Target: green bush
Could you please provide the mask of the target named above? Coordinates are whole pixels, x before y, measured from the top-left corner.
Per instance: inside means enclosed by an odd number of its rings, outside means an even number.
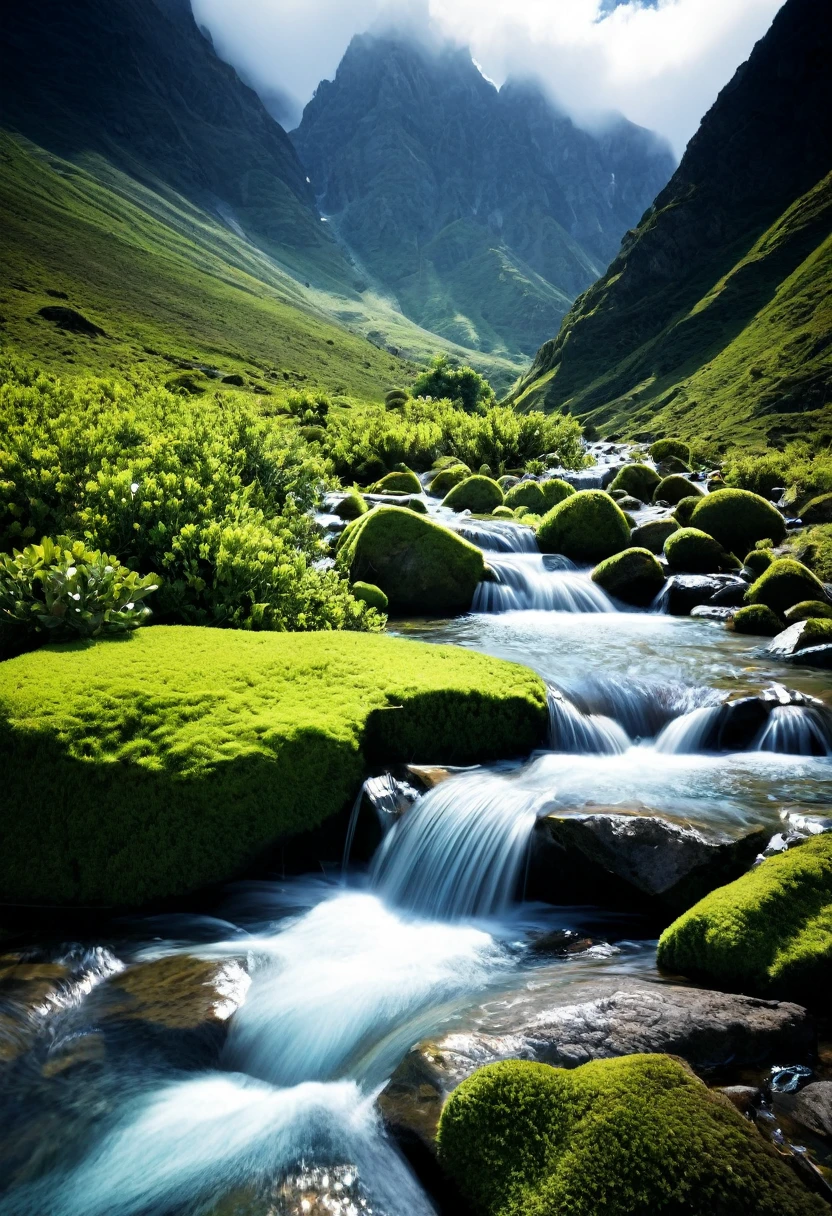
[[[775,636],[783,630],[783,621],[773,610],[763,604],[753,604],[744,607],[734,614],[732,621],[732,626],[737,633],[765,636]]]
[[[758,992],[821,1005],[832,997],[832,834],[822,834],[791,850],[771,858],[729,885],[716,889],[682,915],[661,936],[658,951],[659,966],[674,972],[702,978],[731,990]]]
[[[423,489],[417,475],[408,469],[407,471],[397,471],[389,473],[371,487],[372,492],[380,493],[420,494]]]
[[[789,539],[789,547],[793,555],[805,564],[825,583],[832,582],[832,525],[817,525]]]
[[[381,613],[386,613],[388,608],[388,596],[376,585],[358,580],[353,583],[351,589],[356,599],[360,600]]]
[[[470,469],[463,465],[455,465],[443,469],[430,481],[429,492],[433,495],[443,497],[454,487],[471,475]]]
[[[334,508],[334,513],[344,520],[352,520],[367,512],[368,505],[361,493],[356,488],[350,488],[345,496]]]
[[[725,568],[728,557],[721,545],[708,534],[693,527],[677,529],[665,541],[664,551],[669,567],[676,572],[699,573],[715,573]]]
[[[640,464],[630,464],[622,467],[608,487],[609,492],[621,490],[643,502],[651,501],[655,489],[659,484],[661,479],[654,469],[648,466]]]
[[[832,452],[824,445],[826,441],[819,437],[791,442],[783,452],[769,450],[762,453],[750,453],[743,451],[728,454],[724,462],[726,480],[730,485],[753,491],[767,498],[776,486],[786,487],[786,500],[793,505],[832,492]]]
[[[744,559],[743,566],[748,568],[757,576],[761,575],[771,564],[774,559],[774,555],[771,549],[758,547],[750,551]]]
[[[576,492],[571,484],[562,479],[556,478],[551,478],[539,483],[544,496],[545,510],[548,510]]]
[[[681,439],[675,438],[666,438],[655,441],[649,448],[649,455],[657,464],[665,461],[671,457],[675,457],[690,466],[691,460],[691,450],[689,445]]]
[[[598,562],[628,547],[630,542],[630,528],[624,514],[609,496],[602,490],[586,490],[567,497],[544,516],[537,530],[538,545],[543,553],[558,553],[578,561]]]
[[[417,760],[462,764],[527,753],[541,741],[546,729],[546,688],[532,671],[456,647],[436,646],[387,637],[334,632],[262,634],[155,625],[120,637],[44,648],[0,665],[0,749],[4,758],[4,797],[16,814],[4,817],[0,880],[5,902],[71,904],[135,904],[176,896],[235,876],[279,840],[314,827],[350,804],[370,764]]]
[[[746,593],[744,601],[748,604],[764,604],[781,616],[789,608],[803,601],[814,600],[827,601],[823,585],[810,570],[799,562],[789,558],[780,558],[771,563],[763,573],[752,585]]]
[[[690,495],[683,498],[676,504],[673,516],[680,526],[685,527],[689,526],[694,511],[699,504],[701,495]]]
[[[799,602],[785,611],[784,618],[788,624],[811,619],[832,619],[832,607],[828,602],[824,602],[812,600]]]
[[[474,474],[462,481],[452,488],[443,501],[443,505],[457,511],[469,510],[476,514],[490,514],[496,506],[502,505],[504,500],[502,490],[493,479]]]
[[[702,496],[702,491],[697,484],[679,473],[674,473],[662,479],[655,488],[653,495],[653,502],[664,501],[671,505],[677,505],[684,499],[688,497],[698,498]]]
[[[440,354],[433,359],[428,369],[421,373],[413,383],[413,396],[435,399],[446,399],[458,404],[461,408],[470,413],[483,410],[494,402],[495,394],[487,380],[468,366],[455,366],[447,355]]]
[[[47,641],[59,642],[129,631],[142,625],[150,615],[150,610],[142,601],[159,587],[156,575],[141,576],[123,567],[115,557],[87,548],[83,542],[59,536],[56,541],[45,537],[39,545],[28,545],[24,550],[0,555],[0,655],[19,651]]]
[[[811,499],[800,511],[800,516],[804,524],[812,525],[832,522],[832,492]]]
[[[727,1099],[710,1091],[682,1062],[660,1054],[594,1060],[571,1070],[525,1061],[510,1060],[482,1067],[452,1092],[443,1109],[438,1132],[438,1158],[476,1216],[674,1216],[822,1216],[825,1203],[806,1189],[790,1168]]]
[[[629,548],[602,561],[592,572],[592,580],[610,595],[636,606],[646,606],[650,604],[665,583],[665,575],[655,555],[648,548]]]
[[[707,532],[720,542],[726,550],[738,555],[749,551],[762,539],[778,545],[786,535],[785,521],[776,508],[762,497],[741,489],[726,489],[717,491],[702,499],[693,512],[691,519],[693,526]]]
[[[543,490],[540,484],[535,481],[522,481],[507,492],[505,496],[505,505],[512,509],[518,506],[525,506],[535,513],[544,513],[548,508]]]
[[[390,409],[399,407],[405,404],[409,398],[409,394],[406,390],[399,388],[395,388],[390,390],[385,394],[384,401],[387,408]]]
[[[631,542],[633,546],[644,548],[655,554],[662,554],[666,539],[680,528],[678,524],[674,519],[658,519],[649,521],[634,528],[631,534]]]

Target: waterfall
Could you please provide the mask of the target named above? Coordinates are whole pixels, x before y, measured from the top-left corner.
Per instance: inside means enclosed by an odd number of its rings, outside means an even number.
[[[487,770],[445,781],[424,795],[384,838],[372,866],[372,884],[382,897],[424,915],[445,919],[465,916],[497,914],[506,909],[517,892],[526,859],[529,841],[541,800],[540,792],[516,787],[508,776]]]
[[[719,695],[709,688],[678,683],[599,675],[594,673],[575,679],[558,680],[557,689],[585,714],[600,715],[614,719],[632,740],[654,738],[676,717],[702,705],[710,705],[719,700]]]
[[[557,558],[558,568],[552,569],[540,554],[489,554],[489,564],[497,581],[481,582],[477,586],[472,607],[473,612],[498,613],[522,609],[568,612],[612,612],[617,611],[606,593],[594,584],[587,574],[580,572],[565,558]]]
[[[826,717],[814,709],[796,705],[780,705],[773,708],[756,742],[756,746],[759,751],[805,756],[827,756],[832,754],[832,739]]]
[[[701,751],[703,743],[721,716],[722,706],[702,706],[681,715],[667,724],[656,739],[654,747],[656,752],[667,754],[689,754]]]
[[[539,553],[538,547],[534,531],[529,527],[507,521],[487,521],[473,520],[464,517],[459,522],[454,522],[454,529],[461,536],[485,551],[504,553]]]
[[[550,688],[548,698],[549,720],[549,745],[553,751],[577,754],[599,754],[610,755],[623,754],[631,745],[631,740],[621,726],[611,718],[596,714],[584,714],[558,691]]]

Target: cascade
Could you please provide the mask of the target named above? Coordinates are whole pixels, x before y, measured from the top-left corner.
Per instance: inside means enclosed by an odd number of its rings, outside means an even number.
[[[558,681],[558,690],[585,714],[598,714],[614,719],[632,740],[656,737],[669,722],[692,709],[718,701],[718,694],[706,687],[691,686],[679,683],[636,679],[630,676],[609,676],[593,673],[573,679],[566,678]]]
[[[619,724],[611,718],[596,714],[585,714],[556,690],[550,688],[548,698],[549,724],[549,745],[553,751],[582,754],[604,754],[608,755],[623,754],[631,745],[631,740]]]
[[[544,559],[540,554],[489,554],[489,564],[497,580],[478,583],[472,607],[473,612],[498,613],[522,609],[568,612],[616,612],[615,607],[604,591],[593,583],[587,574],[579,571],[566,558]]]
[[[539,554],[535,533],[531,528],[508,521],[495,521],[475,520],[463,517],[454,521],[452,526],[462,537],[489,553],[530,553]]]
[[[722,706],[701,706],[679,716],[668,723],[657,737],[654,746],[656,752],[664,754],[685,754],[696,753],[702,750],[702,744],[721,715]]]
[[[796,705],[778,705],[772,711],[756,742],[757,749],[761,751],[803,756],[829,756],[832,752],[832,737],[827,716],[815,708]]]

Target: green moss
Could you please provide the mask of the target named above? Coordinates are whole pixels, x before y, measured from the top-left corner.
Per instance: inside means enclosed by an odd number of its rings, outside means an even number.
[[[779,558],[770,564],[760,577],[754,582],[745,595],[745,602],[749,604],[765,604],[780,616],[789,608],[803,601],[812,600],[826,601],[826,595],[823,585],[810,570],[799,562],[789,558]]]
[[[419,514],[428,515],[428,509],[426,504],[422,498],[413,496],[402,503],[403,506],[410,510]]]
[[[514,509],[514,515],[517,520],[522,519],[531,514],[528,507],[521,506]]]
[[[506,474],[497,478],[497,482],[503,490],[504,494],[510,489],[517,485],[519,481],[518,477]]]
[[[824,582],[832,582],[832,525],[818,525],[789,538],[789,547],[793,555],[809,567]]]
[[[797,603],[785,611],[783,615],[785,620],[788,624],[811,619],[832,619],[832,606],[825,602],[812,600]]]
[[[758,541],[767,540],[778,545],[786,535],[785,523],[777,508],[760,496],[745,490],[729,488],[708,495],[698,504],[691,517],[692,525],[707,532],[720,542],[727,551],[737,554],[745,553],[756,545]]]
[[[757,576],[761,575],[771,564],[774,559],[774,555],[771,549],[763,548],[755,548],[748,553],[744,560],[743,565],[753,572]]]
[[[502,505],[495,508],[492,513],[494,518],[510,519],[514,519],[514,511],[509,507],[505,505]]]
[[[442,470],[430,481],[429,492],[434,495],[444,497],[452,489],[470,476],[470,470],[465,465],[455,465]]]
[[[670,568],[677,572],[700,573],[712,573],[724,569],[727,555],[721,545],[708,534],[694,527],[686,527],[673,532],[666,540],[664,550]]]
[[[374,493],[390,493],[417,494],[421,493],[422,487],[417,475],[410,470],[389,473],[371,487]]]
[[[805,627],[800,636],[799,650],[803,650],[815,646],[832,644],[832,620],[825,618],[812,618],[807,618]]]
[[[344,520],[353,520],[368,512],[368,505],[363,497],[357,489],[351,488],[346,495],[334,508],[334,513]]]
[[[277,839],[308,830],[335,814],[353,797],[369,762],[423,759],[457,764],[528,752],[546,732],[546,693],[541,680],[526,669],[456,648],[333,631],[304,634],[270,634],[157,625],[120,640],[45,648],[0,665],[0,749],[4,757],[4,801],[15,813],[3,816],[0,881],[6,902],[70,904],[136,904],[186,892],[234,876]]]
[[[439,1160],[477,1216],[673,1216],[822,1216],[825,1203],[807,1190],[755,1129],[725,1098],[709,1091],[681,1062],[664,1055],[635,1055],[592,1061],[570,1071],[525,1061],[504,1061],[479,1069],[450,1095],[441,1117],[438,1139]]]
[[[675,438],[667,438],[658,440],[651,445],[649,449],[650,456],[657,464],[666,460],[670,457],[674,457],[689,465],[691,460],[691,450],[689,445],[681,439]]]
[[[623,466],[608,487],[609,491],[622,490],[627,494],[648,502],[652,499],[654,491],[659,484],[661,479],[654,469],[648,466],[637,463]]]
[[[752,604],[742,608],[732,617],[732,626],[737,633],[764,636],[775,636],[783,630],[783,621],[772,609],[763,604]]]
[[[540,484],[535,481],[522,481],[508,491],[505,495],[505,505],[512,509],[521,506],[526,506],[529,510],[539,514],[545,513],[548,508],[543,490]]]
[[[814,525],[832,522],[832,493],[826,493],[811,499],[800,511],[800,517],[805,525]]]
[[[443,500],[443,504],[457,511],[469,510],[473,513],[482,514],[490,513],[497,506],[502,505],[504,498],[502,489],[493,479],[478,475],[474,475],[463,480],[450,491]]]
[[[677,522],[683,527],[689,526],[694,511],[699,504],[700,496],[696,495],[690,495],[681,499],[676,505],[673,515]]]
[[[628,547],[630,542],[630,528],[623,513],[609,495],[600,490],[586,490],[568,497],[545,514],[538,528],[537,537],[541,551],[548,553],[559,553],[576,560],[598,562]]]
[[[648,548],[629,548],[602,561],[592,572],[592,580],[610,595],[634,605],[643,606],[650,604],[665,583],[665,576],[661,566],[654,554]]]
[[[350,524],[342,536],[338,551],[338,562],[349,571],[352,579],[369,581],[380,586],[388,597],[391,610],[396,613],[443,614],[450,615],[469,610],[477,583],[483,578],[485,566],[482,551],[450,530],[427,518],[397,507],[381,506]]]
[[[686,498],[691,497],[697,498],[702,496],[702,491],[698,485],[679,473],[673,473],[660,481],[654,489],[653,502],[666,502],[672,505],[676,505]]]
[[[386,613],[388,608],[388,597],[377,585],[358,580],[352,584],[351,590],[354,597],[382,613]]]
[[[550,478],[540,483],[540,487],[544,494],[545,510],[548,510],[576,492],[571,484],[560,478]]]
[[[674,922],[661,936],[657,958],[661,967],[739,990],[767,993],[811,1003],[828,1001],[832,992],[832,834],[823,834],[766,861],[731,884],[713,891]]]
[[[644,548],[655,554],[662,554],[666,539],[679,529],[679,525],[674,519],[658,519],[649,521],[634,528],[631,534],[631,542],[634,546]]]

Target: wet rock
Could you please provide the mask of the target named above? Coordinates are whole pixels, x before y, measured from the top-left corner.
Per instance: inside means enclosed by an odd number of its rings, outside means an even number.
[[[406,765],[407,772],[415,778],[425,790],[430,789],[465,769],[460,769],[441,766],[423,765]]]
[[[723,586],[712,596],[708,603],[711,606],[738,608],[742,607],[747,590],[747,584],[741,579]]]
[[[698,606],[708,604],[714,596],[728,586],[740,585],[745,591],[746,583],[734,575],[712,574],[708,575],[692,574],[676,574],[669,580],[666,587],[667,611],[673,615],[689,615]]]
[[[810,1083],[795,1093],[772,1092],[772,1104],[775,1112],[787,1115],[790,1119],[817,1135],[832,1139],[832,1081],[819,1081]]]
[[[755,1111],[760,1105],[763,1099],[762,1091],[757,1087],[742,1085],[734,1085],[736,1086],[719,1087],[718,1092],[724,1095],[742,1113],[754,1118]]]
[[[825,735],[832,740],[832,712],[820,700],[778,684],[774,684],[761,694],[726,701],[714,716],[709,728],[700,741],[701,750],[730,752],[747,750],[753,747],[774,710],[785,707],[802,708],[817,728],[819,737],[806,741],[817,754],[827,754],[820,741]]]
[[[541,935],[533,939],[529,947],[532,953],[543,956],[562,957],[572,956],[583,953],[599,945],[603,945],[599,939],[585,936],[571,930],[558,929]]]
[[[47,1008],[55,1003],[61,990],[69,975],[69,967],[62,963],[25,961],[21,956],[11,954],[0,957],[0,1064],[14,1059],[26,1051],[35,1037],[39,1028],[37,1016],[33,1016],[38,1009]]]
[[[736,836],[662,816],[646,808],[609,807],[588,813],[552,813],[539,820],[534,833],[527,888],[529,896],[558,904],[588,902],[636,907],[655,900],[671,910],[684,910],[708,892],[745,873],[769,838],[763,828],[751,828]]]
[[[693,609],[690,615],[695,618],[721,622],[725,623],[731,620],[734,614],[735,608],[716,606],[710,603],[707,604],[698,606]]]

